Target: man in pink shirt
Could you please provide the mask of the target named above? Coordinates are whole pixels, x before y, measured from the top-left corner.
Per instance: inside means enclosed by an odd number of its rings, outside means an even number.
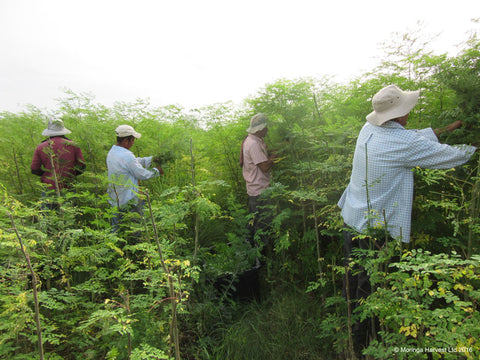
[[[243,170],[243,176],[246,182],[246,186],[248,197],[248,201],[249,213],[254,214],[253,223],[249,221],[249,241],[252,245],[256,244],[255,235],[258,230],[266,231],[269,224],[266,214],[268,210],[263,208],[267,205],[267,200],[261,196],[262,192],[270,186],[270,180],[271,170],[276,156],[268,154],[267,148],[264,139],[268,132],[267,119],[264,114],[260,113],[252,117],[249,128],[246,131],[250,134],[243,140],[240,158],[240,164]],[[263,245],[267,243],[265,234],[260,234],[260,239]]]

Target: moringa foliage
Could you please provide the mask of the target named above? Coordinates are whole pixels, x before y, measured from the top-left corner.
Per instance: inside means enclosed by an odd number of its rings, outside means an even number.
[[[405,37],[403,51],[391,52],[375,72],[365,74],[347,84],[336,84],[330,79],[281,79],[266,85],[239,105],[223,103],[189,111],[179,106],[155,107],[143,100],[106,107],[95,102],[94,96],[66,91],[57,108],[46,110],[30,107],[19,113],[0,112],[0,199],[0,358],[17,359],[45,358],[52,359],[332,359],[349,358],[347,305],[342,297],[342,221],[336,204],[348,181],[356,136],[370,110],[371,97],[382,87],[393,82],[405,89],[422,89],[422,98],[410,117],[409,127],[442,127],[460,118],[466,126],[441,139],[450,144],[480,142],[479,40],[473,35],[457,56],[433,55],[413,36]],[[416,170],[412,242],[407,250],[392,242],[383,252],[362,254],[358,259],[368,270],[377,289],[352,317],[378,316],[381,320],[381,333],[366,351],[372,358],[423,358],[418,349],[454,349],[459,351],[431,352],[432,358],[477,358],[479,354],[479,269],[480,223],[479,171],[478,155],[465,166],[446,170]],[[271,187],[273,252],[260,272],[261,302],[245,303],[234,296],[245,284],[237,280],[252,267],[259,252],[245,244],[247,215],[245,187],[238,161],[240,146],[252,114],[264,111],[271,121],[267,144],[277,155]],[[142,219],[133,219],[124,231],[113,235],[109,224],[113,212],[107,202],[106,154],[115,141],[113,129],[124,122],[132,125],[143,135],[131,150],[138,156],[154,155],[165,176],[141,183],[148,204]],[[84,154],[88,170],[78,178],[73,191],[62,195],[59,211],[43,210],[40,185],[29,169],[32,155],[51,112],[61,117]],[[38,301],[33,298],[33,279],[23,249],[31,264],[37,281]]]

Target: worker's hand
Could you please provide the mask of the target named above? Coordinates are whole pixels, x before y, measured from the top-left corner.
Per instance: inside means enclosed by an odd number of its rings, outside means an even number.
[[[463,122],[461,120],[457,120],[446,126],[442,128],[436,129],[435,128],[434,132],[437,137],[441,134],[448,131],[449,132],[451,132],[459,128],[463,125]]]
[[[168,151],[169,152],[159,154],[152,157],[152,163],[158,166],[162,166],[175,159],[174,155],[172,152]]]
[[[163,158],[159,155],[152,157],[152,163],[156,165],[160,165],[159,166],[163,163]]]
[[[463,122],[460,120],[458,120],[453,122],[444,128],[446,129],[444,130],[451,132],[459,128],[463,125]]]
[[[159,166],[154,167],[159,171],[160,175],[163,175],[164,173],[163,169]]]

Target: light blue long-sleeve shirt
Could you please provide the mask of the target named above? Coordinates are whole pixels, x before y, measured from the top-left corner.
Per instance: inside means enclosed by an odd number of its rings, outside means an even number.
[[[467,162],[475,151],[475,147],[466,145],[454,146],[439,143],[436,136],[431,128],[420,130],[408,130],[398,123],[393,121],[389,121],[381,126],[375,126],[367,122],[363,127],[359,134],[354,155],[352,172],[350,182],[339,201],[338,205],[342,210],[341,214],[346,224],[360,232],[366,229],[370,220],[373,227],[385,227],[384,212],[388,230],[392,237],[407,243],[410,241],[411,221],[411,213],[413,201],[414,176],[411,168],[415,167],[435,169],[445,169],[454,167]]]
[[[120,146],[113,145],[107,156],[107,163],[109,183],[108,189],[108,193],[111,199],[109,201],[112,206],[122,206],[133,200],[133,203],[138,203],[138,180],[146,180],[160,175],[158,169],[154,168],[151,171],[145,168],[151,166],[152,156],[148,157],[138,158],[129,150]]]

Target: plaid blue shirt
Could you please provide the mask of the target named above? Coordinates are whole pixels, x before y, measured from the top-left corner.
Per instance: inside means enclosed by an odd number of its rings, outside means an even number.
[[[385,219],[387,228],[392,237],[407,243],[410,241],[411,221],[411,214],[413,199],[414,177],[412,168],[417,167],[435,169],[445,169],[454,167],[467,162],[475,151],[475,147],[466,145],[454,146],[439,143],[436,136],[431,128],[420,130],[407,130],[397,122],[389,121],[381,126],[375,126],[367,122],[363,127],[359,134],[356,145],[350,182],[339,201],[338,206],[342,209],[341,213],[345,223],[360,232],[366,229],[369,222],[374,227],[385,227]]]

